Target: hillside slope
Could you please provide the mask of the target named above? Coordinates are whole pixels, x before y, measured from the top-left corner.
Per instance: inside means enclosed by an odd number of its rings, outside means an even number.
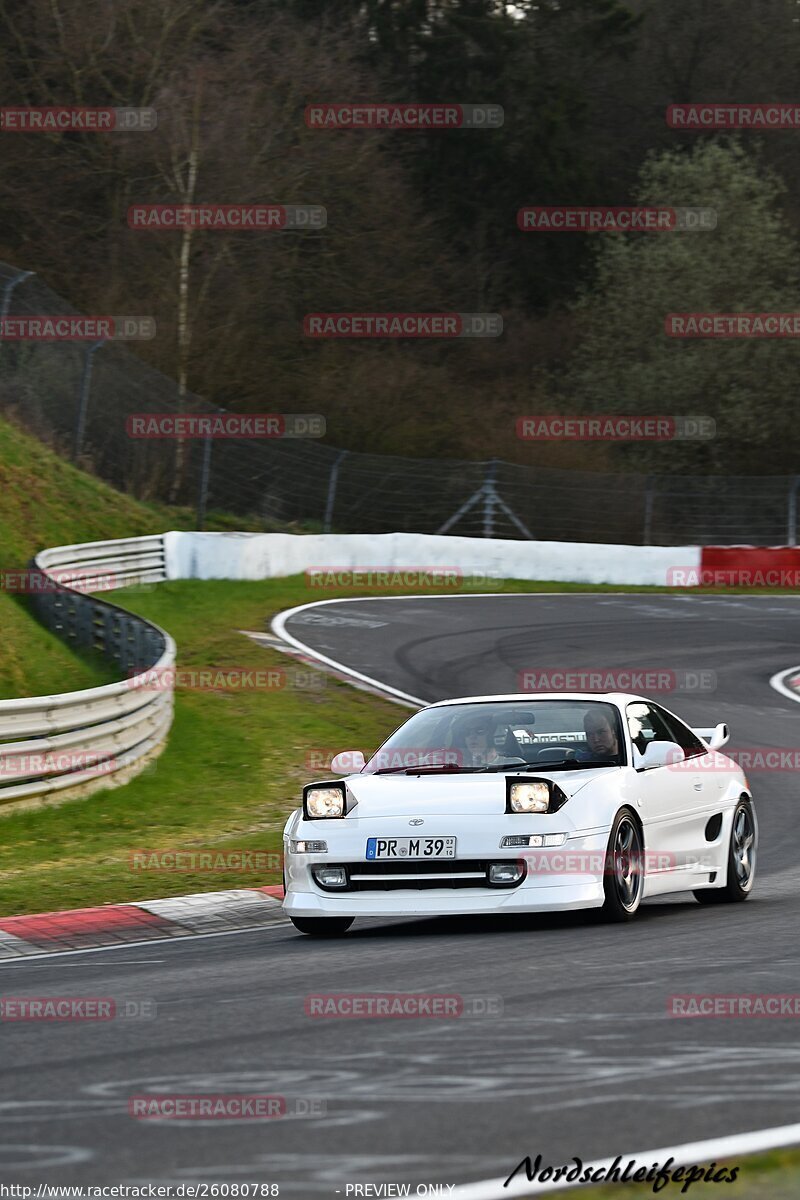
[[[0,572],[20,570],[39,549],[59,544],[155,533],[176,525],[176,511],[144,505],[75,468],[20,429],[0,419]],[[101,659],[91,662],[78,657],[34,620],[21,599],[0,589],[0,699],[72,690],[108,682],[113,678],[112,668]],[[193,525],[188,513],[183,514],[187,525]]]

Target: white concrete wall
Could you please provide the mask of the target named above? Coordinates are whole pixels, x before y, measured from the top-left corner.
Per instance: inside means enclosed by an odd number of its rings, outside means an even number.
[[[406,570],[431,568],[458,570],[465,574],[486,576],[487,580],[505,578],[638,585],[667,585],[669,568],[700,568],[701,548],[694,546],[662,547],[490,539],[397,533],[393,534],[312,535],[172,532],[165,534],[167,578],[228,579],[254,580],[294,575],[313,569]]]

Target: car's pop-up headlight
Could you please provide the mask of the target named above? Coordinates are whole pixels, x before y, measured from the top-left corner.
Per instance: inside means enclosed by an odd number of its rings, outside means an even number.
[[[345,816],[345,787],[343,783],[335,783],[322,785],[310,785],[304,788],[303,797],[303,804],[304,816],[309,819],[322,819],[341,818]]]
[[[550,813],[556,812],[566,802],[567,797],[556,783],[545,780],[507,778],[507,791],[506,812],[523,814]]]
[[[512,782],[509,791],[509,803],[510,811],[517,813],[544,813],[548,810],[550,799],[550,790],[548,784],[542,781],[535,782]]]

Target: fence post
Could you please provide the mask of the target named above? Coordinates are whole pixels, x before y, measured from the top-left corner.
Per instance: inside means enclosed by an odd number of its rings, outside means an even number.
[[[337,485],[340,465],[348,451],[344,450],[339,453],[332,466],[329,481],[323,528],[323,533],[330,533]]]
[[[798,488],[800,488],[800,476],[795,476],[792,481],[790,488],[788,499],[787,532],[787,546],[797,546],[797,504]]]
[[[0,322],[4,321],[8,314],[10,308],[12,293],[17,286],[36,273],[32,271],[20,271],[6,283],[0,303]],[[0,338],[0,347],[2,344],[2,338]]]
[[[17,285],[36,273],[32,271],[21,271],[7,282],[3,292],[2,302],[0,304],[0,319],[6,319],[9,310],[12,294]]]
[[[203,441],[203,447],[200,480],[198,495],[196,523],[198,531],[203,531],[206,514],[210,477],[212,441],[210,437],[206,436]]]
[[[93,361],[94,354],[105,344],[105,338],[91,344],[86,351],[82,376],[78,412],[76,425],[73,458],[77,462],[82,450],[90,391]]]
[[[655,481],[653,476],[647,475],[645,482],[645,497],[644,516],[643,545],[647,546],[651,544],[652,532],[652,523],[655,493],[654,483]]]
[[[495,485],[495,480],[497,465],[497,460],[491,459],[488,463],[483,488],[484,503],[483,522],[483,538],[491,538],[494,533],[494,512],[497,502],[497,497]]]

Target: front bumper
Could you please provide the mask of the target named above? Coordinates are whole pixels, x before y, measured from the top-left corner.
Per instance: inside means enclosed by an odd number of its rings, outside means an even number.
[[[499,848],[502,837],[508,834],[566,832],[568,839],[561,851],[565,855],[601,855],[606,851],[608,830],[571,830],[567,819],[556,820],[554,815],[524,818],[524,826],[519,816],[452,818],[441,816],[425,818],[425,836],[457,836],[457,857],[450,864],[475,860],[526,862],[526,876],[516,887],[457,887],[444,881],[437,887],[394,886],[390,891],[362,887],[355,891],[334,892],[321,889],[313,878],[312,867],[319,865],[362,864],[367,871],[366,842],[368,836],[404,837],[409,835],[407,818],[345,819],[347,823],[305,821],[296,813],[287,826],[285,839],[286,887],[284,907],[289,916],[304,917],[462,915],[567,911],[601,906],[605,902],[602,872],[557,873],[548,867],[543,873],[539,856],[546,852]],[[322,854],[290,854],[289,840],[320,839],[326,840],[329,852]],[[407,861],[408,870],[413,872],[413,861]]]

